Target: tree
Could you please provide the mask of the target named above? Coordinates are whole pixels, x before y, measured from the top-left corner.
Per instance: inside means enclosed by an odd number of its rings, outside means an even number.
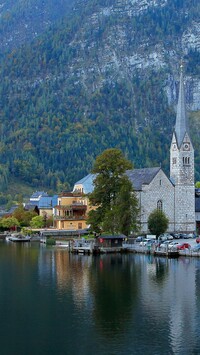
[[[9,229],[18,227],[20,225],[18,220],[14,217],[10,216],[12,217],[4,217],[0,219],[0,227],[3,229]]]
[[[17,209],[13,212],[13,216],[19,221],[21,227],[26,226],[26,227],[30,225],[30,222],[35,215],[36,217],[37,213],[34,211],[25,211],[23,205],[24,204],[20,204]]]
[[[94,231],[99,232],[100,228],[113,234],[120,232],[129,235],[131,228],[136,227],[136,223],[138,211],[138,203],[131,183],[126,176],[126,170],[132,168],[132,164],[125,158],[120,150],[115,148],[104,150],[104,152],[96,159],[92,172],[97,175],[94,181],[94,190],[89,196],[90,204],[98,208],[89,212],[88,222]]]
[[[197,181],[195,185],[196,188],[200,188],[200,181]]]
[[[41,216],[35,216],[35,218],[34,216],[30,222],[30,226],[33,228],[40,228],[44,227],[44,218]]]
[[[155,209],[149,216],[148,221],[148,228],[151,233],[157,236],[156,237],[157,239],[159,235],[163,233],[167,230],[169,221],[163,211]]]
[[[139,227],[138,222],[138,217],[139,211],[138,204],[138,200],[134,191],[132,184],[127,177],[124,177],[124,183],[121,188],[117,197],[116,202],[116,213],[118,217],[118,228],[120,232],[128,236],[130,234],[131,230],[133,230],[137,231]]]

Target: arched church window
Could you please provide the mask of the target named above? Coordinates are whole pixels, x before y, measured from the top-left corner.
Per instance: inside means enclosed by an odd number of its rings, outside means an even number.
[[[162,201],[163,200],[158,200],[157,205],[157,209],[160,211],[162,211],[163,206]]]

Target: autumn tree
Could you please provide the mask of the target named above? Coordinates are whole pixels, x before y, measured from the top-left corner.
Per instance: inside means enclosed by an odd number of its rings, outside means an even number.
[[[19,222],[21,227],[25,226],[29,226],[30,224],[30,222],[34,216],[37,216],[37,214],[36,212],[32,210],[33,211],[25,211],[23,205],[24,204],[20,204],[17,208],[13,213],[13,217],[15,217]]]
[[[132,228],[136,227],[138,210],[138,203],[131,183],[126,175],[126,170],[131,169],[132,165],[123,155],[119,149],[113,148],[105,150],[102,154],[98,156],[94,164],[92,171],[96,176],[94,182],[94,191],[89,195],[89,199],[92,206],[96,206],[96,208],[89,213],[88,223],[91,225],[92,229],[98,232],[100,228],[113,234],[121,232],[127,236]]]

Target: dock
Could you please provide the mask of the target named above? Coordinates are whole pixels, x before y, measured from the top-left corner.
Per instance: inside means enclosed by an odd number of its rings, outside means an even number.
[[[153,254],[156,256],[164,256],[170,258],[177,258],[181,255],[180,254],[178,250],[161,250],[157,249],[159,250],[155,250]]]
[[[93,254],[95,241],[93,240],[95,239],[90,240],[90,239],[87,240],[83,238],[79,239],[76,239],[72,241],[71,240],[70,247],[70,251],[73,253],[89,254]]]

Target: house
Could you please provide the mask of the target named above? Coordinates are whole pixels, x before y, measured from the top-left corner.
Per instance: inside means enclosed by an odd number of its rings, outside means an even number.
[[[39,202],[42,197],[48,197],[48,193],[47,193],[43,191],[37,191],[35,192],[31,195],[31,196],[29,200],[29,203],[35,206],[38,205]]]
[[[81,190],[75,190],[72,192],[66,192],[59,195],[57,204],[54,208],[53,216],[54,220],[54,227],[58,229],[71,230],[82,230],[87,228],[87,214],[90,209],[88,198],[83,194]]]
[[[39,201],[38,205],[39,213],[42,216],[46,216],[46,218],[52,217],[53,215],[53,208],[57,205],[58,195],[54,195],[52,196],[42,196]]]
[[[96,238],[95,243],[94,252],[95,254],[95,250],[98,253],[109,253],[118,252],[122,251],[123,247],[123,245],[122,245],[126,237],[125,235],[107,235],[103,236],[100,236]]]
[[[26,210],[35,210],[38,214],[38,215],[42,216],[46,218],[52,217],[53,213],[53,209],[57,204],[58,195],[49,196],[48,193],[47,193],[43,191],[35,191],[31,196],[28,203],[26,203],[24,207],[25,207]]]

